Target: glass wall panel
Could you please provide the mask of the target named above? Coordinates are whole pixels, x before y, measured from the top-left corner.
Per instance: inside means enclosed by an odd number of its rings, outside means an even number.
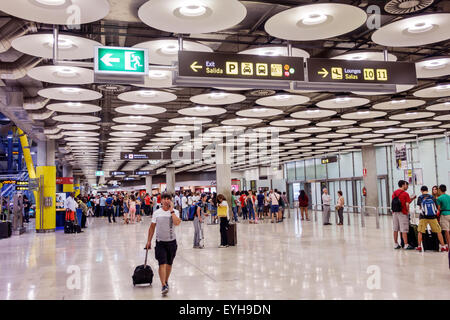
[[[376,147],[376,160],[377,174],[380,175],[386,175],[387,173],[386,153],[386,147]]]
[[[290,162],[289,164],[288,162],[286,166],[287,170],[287,179],[288,181],[292,181],[296,180],[295,171],[295,162]]]
[[[327,174],[326,169],[327,171],[326,164],[321,164],[321,159],[315,159],[316,167],[316,179],[325,179],[327,178]]]
[[[306,180],[310,180],[315,179],[315,172],[314,163],[314,159],[307,159],[306,161],[305,159],[306,175]]]
[[[296,164],[296,180],[304,181],[305,179],[304,165],[304,161],[297,161]]]
[[[339,173],[339,169],[338,162],[333,162],[335,163],[329,163],[327,164],[328,176],[329,179],[333,179],[340,178]]]
[[[342,178],[346,178],[353,177],[353,170],[352,153],[348,152],[350,153],[341,154],[339,158],[341,171],[341,176]]]
[[[362,154],[361,152],[360,152],[354,152],[354,167],[355,177],[361,177],[363,174]]]

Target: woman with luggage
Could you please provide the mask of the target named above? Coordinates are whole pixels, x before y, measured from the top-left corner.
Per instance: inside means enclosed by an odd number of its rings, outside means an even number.
[[[228,238],[227,234],[229,217],[229,207],[224,195],[220,194],[217,197],[217,213],[220,219],[220,227],[221,243],[219,247],[220,248],[224,248],[228,247]]]
[[[308,212],[309,199],[304,190],[301,190],[298,198],[300,211],[301,215],[301,220],[305,220],[305,216],[306,218],[306,220],[309,221]]]

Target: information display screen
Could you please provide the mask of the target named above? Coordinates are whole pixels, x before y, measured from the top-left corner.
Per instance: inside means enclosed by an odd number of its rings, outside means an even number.
[[[209,77],[224,78],[269,80],[292,81],[304,81],[304,62],[303,58],[296,57],[276,56],[264,56],[256,55],[234,54],[210,53],[185,51],[179,51],[179,76],[196,77]]]
[[[355,61],[331,59],[319,58],[311,58],[307,59],[308,79],[309,82],[329,82],[352,83],[365,83],[388,84],[417,84],[416,70],[414,63],[402,62],[370,61]]]

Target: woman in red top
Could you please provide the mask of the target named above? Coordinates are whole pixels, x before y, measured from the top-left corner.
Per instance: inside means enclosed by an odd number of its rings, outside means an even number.
[[[304,220],[305,214],[306,216],[306,220],[309,221],[308,213],[308,209],[309,199],[304,190],[301,190],[300,194],[298,198],[301,215],[301,220]]]

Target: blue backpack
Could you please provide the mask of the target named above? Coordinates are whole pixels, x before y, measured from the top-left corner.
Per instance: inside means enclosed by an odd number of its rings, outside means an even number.
[[[430,196],[424,197],[421,204],[423,215],[427,218],[433,218],[437,216],[437,209],[434,201],[432,197]]]

